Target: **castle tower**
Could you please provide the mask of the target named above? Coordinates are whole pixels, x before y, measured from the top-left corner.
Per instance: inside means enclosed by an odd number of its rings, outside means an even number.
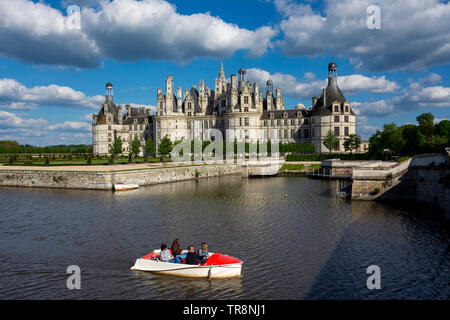
[[[106,85],[106,100],[109,101],[113,101],[113,87],[112,83],[108,82]]]
[[[267,110],[273,110],[274,106],[273,105],[273,83],[271,79],[269,79],[266,83],[266,100]]]
[[[244,68],[242,66],[239,70],[238,82],[239,84],[239,89],[242,89],[245,84],[245,78],[246,72]]]

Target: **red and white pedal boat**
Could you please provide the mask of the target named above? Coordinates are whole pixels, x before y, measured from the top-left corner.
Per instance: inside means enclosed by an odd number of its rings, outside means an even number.
[[[191,265],[183,263],[179,263],[163,262],[159,260],[160,254],[160,250],[154,250],[153,252],[137,259],[131,270],[149,271],[151,272],[167,274],[185,277],[206,278],[221,278],[240,277],[241,275],[243,261],[240,260],[234,257],[219,253],[210,253],[210,257],[202,265]],[[183,253],[187,253],[186,249]]]

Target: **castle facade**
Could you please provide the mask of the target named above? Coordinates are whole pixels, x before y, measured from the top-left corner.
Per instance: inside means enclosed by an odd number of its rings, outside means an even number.
[[[337,65],[332,61],[328,66],[328,84],[319,97],[312,97],[312,108],[306,109],[301,103],[292,109],[286,109],[281,89],[273,90],[273,82],[269,79],[266,84],[265,93],[259,87],[257,82],[251,83],[246,80],[246,72],[244,68],[239,69],[238,77],[233,73],[227,83],[222,63],[213,91],[203,81],[189,90],[182,91],[181,87],[174,88],[173,78],[170,74],[165,81],[165,92],[157,88],[156,115],[150,115],[150,110],[145,108],[134,108],[127,105],[123,116],[121,106],[114,105],[112,83],[106,85],[106,98],[99,113],[93,115],[93,154],[106,155],[113,141],[120,136],[123,142],[124,153],[128,153],[131,141],[136,137],[140,138],[142,146],[150,136],[158,146],[162,138],[167,135],[172,141],[187,139],[213,140],[214,133],[221,132],[224,139],[251,142],[278,141],[282,143],[298,142],[296,143],[311,142],[315,147],[316,152],[330,152],[322,143],[328,131],[333,131],[340,141],[339,147],[331,152],[344,152],[343,144],[345,137],[355,133],[356,116],[337,84]]]

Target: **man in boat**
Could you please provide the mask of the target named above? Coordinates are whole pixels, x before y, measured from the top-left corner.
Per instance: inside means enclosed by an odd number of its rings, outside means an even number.
[[[186,255],[186,264],[197,265],[199,264],[199,258],[198,254],[194,251],[194,246],[190,245],[188,248],[188,252]]]

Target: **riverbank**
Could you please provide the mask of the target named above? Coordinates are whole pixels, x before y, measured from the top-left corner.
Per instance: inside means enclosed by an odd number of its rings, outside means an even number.
[[[242,166],[235,164],[181,164],[177,165],[173,164],[129,164],[125,166],[121,165],[91,166],[30,167],[18,166],[0,166],[0,186],[53,188],[76,189],[112,190],[115,183],[136,184],[141,186],[178,181],[188,180],[227,175],[242,175]]]

